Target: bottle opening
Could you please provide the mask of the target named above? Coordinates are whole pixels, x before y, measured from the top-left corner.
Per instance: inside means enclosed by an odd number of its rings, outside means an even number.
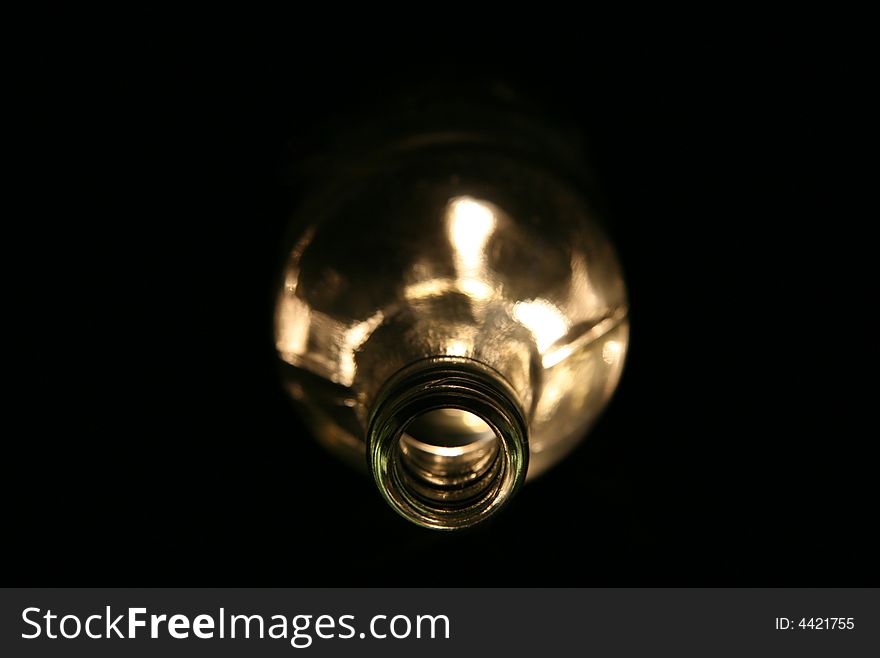
[[[493,484],[493,476],[497,476],[500,441],[494,430],[479,416],[463,409],[444,408],[428,411],[418,416],[407,425],[399,441],[400,458],[398,478],[426,503],[465,503],[479,496]]]
[[[387,383],[373,410],[368,431],[368,464],[382,495],[396,511],[414,523],[433,529],[455,529],[474,525],[494,514],[524,481],[528,462],[527,427],[514,393],[497,372],[478,362],[458,357],[433,357],[404,368]]]

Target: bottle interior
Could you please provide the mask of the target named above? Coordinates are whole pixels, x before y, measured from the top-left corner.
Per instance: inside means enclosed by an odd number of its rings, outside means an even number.
[[[464,504],[478,496],[491,484],[499,465],[500,442],[494,430],[479,416],[463,409],[439,408],[420,414],[408,424],[399,441],[401,474],[410,491],[427,502],[450,504]]]

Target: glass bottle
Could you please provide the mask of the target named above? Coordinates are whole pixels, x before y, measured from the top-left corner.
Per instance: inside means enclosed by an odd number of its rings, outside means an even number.
[[[475,525],[500,509],[526,480],[537,477],[564,457],[584,436],[617,385],[628,344],[627,298],[621,271],[612,246],[596,223],[582,181],[582,169],[570,135],[534,118],[504,98],[428,101],[421,97],[351,130],[305,174],[308,192],[299,207],[276,306],[275,335],[286,387],[321,442],[344,460],[368,470],[387,503],[407,519],[430,529],[455,529]]]

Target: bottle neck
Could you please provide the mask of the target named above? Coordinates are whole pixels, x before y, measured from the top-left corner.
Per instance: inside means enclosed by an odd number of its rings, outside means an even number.
[[[421,526],[437,529],[463,528],[481,522],[500,509],[524,481],[528,464],[528,429],[515,393],[498,372],[476,361],[459,357],[433,357],[416,362],[398,372],[383,386],[371,411],[367,436],[369,468],[382,495],[398,513]]]

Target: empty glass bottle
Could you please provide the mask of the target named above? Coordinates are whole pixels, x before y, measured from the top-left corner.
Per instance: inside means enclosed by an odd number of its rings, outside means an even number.
[[[369,470],[383,497],[404,517],[427,528],[452,529],[473,525],[497,511],[523,482],[546,471],[580,441],[617,386],[627,346],[628,331],[626,290],[614,251],[596,223],[578,180],[577,156],[566,137],[500,101],[482,102],[412,103],[386,122],[353,131],[349,144],[324,157],[311,173],[310,191],[299,208],[276,310],[276,339],[287,388],[320,440],[340,457]]]

